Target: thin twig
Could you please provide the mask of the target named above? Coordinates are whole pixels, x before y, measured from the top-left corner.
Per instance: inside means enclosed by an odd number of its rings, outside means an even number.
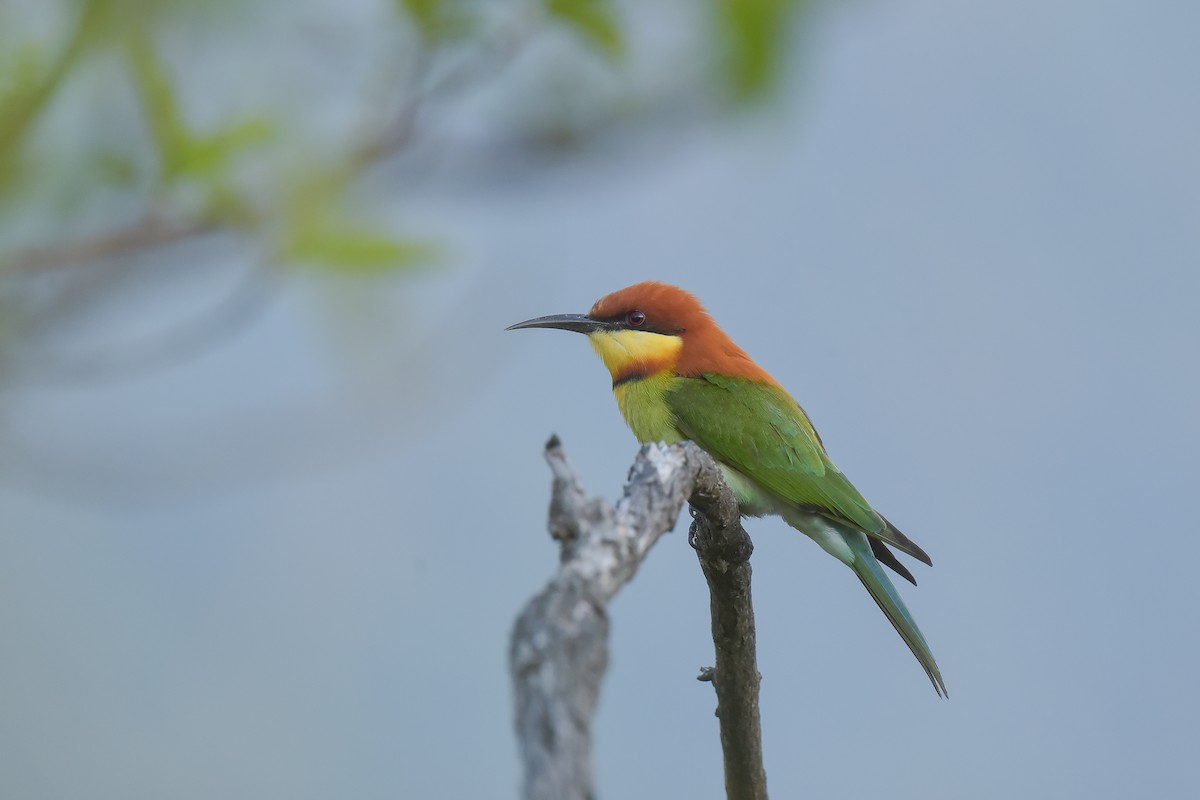
[[[688,538],[695,549],[710,589],[710,605],[716,660],[715,668],[702,671],[700,680],[712,681],[717,695],[720,736],[724,758],[726,792],[728,800],[767,800],[766,778],[763,766],[759,704],[759,675],[756,657],[756,636],[751,593],[751,566],[749,560],[754,546],[741,524],[737,503],[728,491],[713,493],[707,489],[713,482],[699,477],[690,500],[694,517]],[[710,459],[700,470],[717,469]]]
[[[182,242],[217,230],[217,224],[211,221],[187,220],[170,220],[151,214],[131,224],[71,241],[32,247],[2,259],[8,270],[14,273],[35,271],[49,268],[70,266],[81,263],[106,259]]]

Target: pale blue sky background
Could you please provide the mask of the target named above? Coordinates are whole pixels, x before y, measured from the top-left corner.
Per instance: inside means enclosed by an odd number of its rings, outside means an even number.
[[[554,569],[557,554],[543,528],[550,478],[539,451],[555,431],[591,490],[615,498],[636,448],[608,392],[608,377],[581,337],[555,332],[502,333],[505,324],[540,314],[585,311],[599,295],[644,278],[674,281],[696,292],[730,333],[806,405],[833,456],[866,496],[934,557],[902,591],[937,655],[953,699],[938,701],[916,663],[850,573],[777,520],[752,521],[767,776],[774,797],[1069,798],[1184,797],[1196,792],[1200,610],[1194,578],[1200,547],[1195,521],[1200,275],[1200,5],[1073,2],[1048,4],[854,3],[821,14],[782,108],[750,120],[669,130],[486,182],[450,179],[396,211],[449,242],[449,264],[416,279],[355,290],[292,282],[243,335],[198,359],[127,381],[83,387],[7,386],[0,395],[0,794],[7,798],[513,798],[519,786],[504,656],[512,618]],[[711,689],[693,678],[711,659],[706,590],[681,524],[612,606],[612,661],[595,730],[599,796],[611,798],[719,797],[722,773]]]

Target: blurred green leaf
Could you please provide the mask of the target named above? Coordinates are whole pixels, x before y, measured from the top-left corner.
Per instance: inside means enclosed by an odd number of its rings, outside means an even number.
[[[148,34],[143,30],[137,30],[126,40],[131,72],[159,155],[163,182],[167,183],[182,171],[191,142],[179,113],[177,101],[165,66],[158,55]]]
[[[734,96],[741,100],[753,99],[763,95],[772,87],[778,75],[783,47],[789,40],[788,34],[793,14],[807,4],[807,0],[716,0],[716,12],[718,35],[725,57],[725,79]]]
[[[181,172],[196,175],[212,174],[218,171],[242,150],[269,141],[274,137],[276,126],[271,120],[259,117],[252,117],[237,122],[211,135],[203,137],[189,137],[182,155],[180,167]]]
[[[158,55],[153,42],[143,30],[137,30],[128,38],[127,46],[131,70],[160,160],[160,182],[165,185],[184,177],[199,180],[206,195],[203,200],[205,217],[241,227],[252,226],[258,216],[233,187],[227,176],[227,169],[243,150],[271,139],[275,133],[275,124],[267,118],[255,117],[238,120],[210,134],[198,135],[189,131],[182,117],[166,66]]]
[[[414,22],[422,36],[427,42],[435,42],[459,37],[473,29],[474,19],[453,0],[394,0],[398,7]]]
[[[328,224],[295,232],[284,248],[283,255],[291,260],[314,263],[344,273],[377,273],[426,264],[434,260],[437,251],[430,243],[403,239],[386,232],[349,224],[339,225]]]
[[[408,14],[427,38],[432,38],[438,27],[440,14],[444,6],[443,0],[396,0],[397,4]]]
[[[55,57],[39,68],[37,61],[26,61],[21,69],[31,71],[12,82],[0,103],[0,180],[5,180],[20,171],[13,164],[27,134],[79,61],[81,56],[96,37],[111,6],[111,0],[91,0],[83,5],[73,30]]]
[[[623,49],[622,35],[612,6],[609,0],[546,0],[546,10],[551,17],[571,27],[589,43],[611,58],[619,56]]]
[[[400,238],[390,232],[349,220],[336,205],[345,186],[345,176],[340,173],[312,176],[292,194],[288,227],[279,253],[286,260],[312,263],[344,273],[375,273],[427,264],[436,258],[436,249],[430,243]]]
[[[0,119],[5,118],[8,106],[34,89],[44,71],[43,60],[45,56],[44,48],[35,42],[27,41],[21,43],[12,53],[4,53],[4,59],[0,64]]]

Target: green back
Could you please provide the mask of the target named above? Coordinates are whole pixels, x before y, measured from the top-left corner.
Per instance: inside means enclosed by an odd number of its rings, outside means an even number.
[[[665,397],[681,432],[709,453],[743,473],[779,499],[812,510],[874,535],[886,529],[886,524],[830,460],[805,412],[787,392],[774,384],[707,373],[695,378],[676,378]]]

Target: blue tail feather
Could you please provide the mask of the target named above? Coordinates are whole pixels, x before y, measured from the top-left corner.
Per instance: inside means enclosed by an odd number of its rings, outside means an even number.
[[[931,650],[914,620],[891,582],[874,556],[866,535],[858,531],[842,530],[843,536],[854,555],[854,562],[851,566],[880,608],[923,667],[939,696],[948,697],[948,693]]]

